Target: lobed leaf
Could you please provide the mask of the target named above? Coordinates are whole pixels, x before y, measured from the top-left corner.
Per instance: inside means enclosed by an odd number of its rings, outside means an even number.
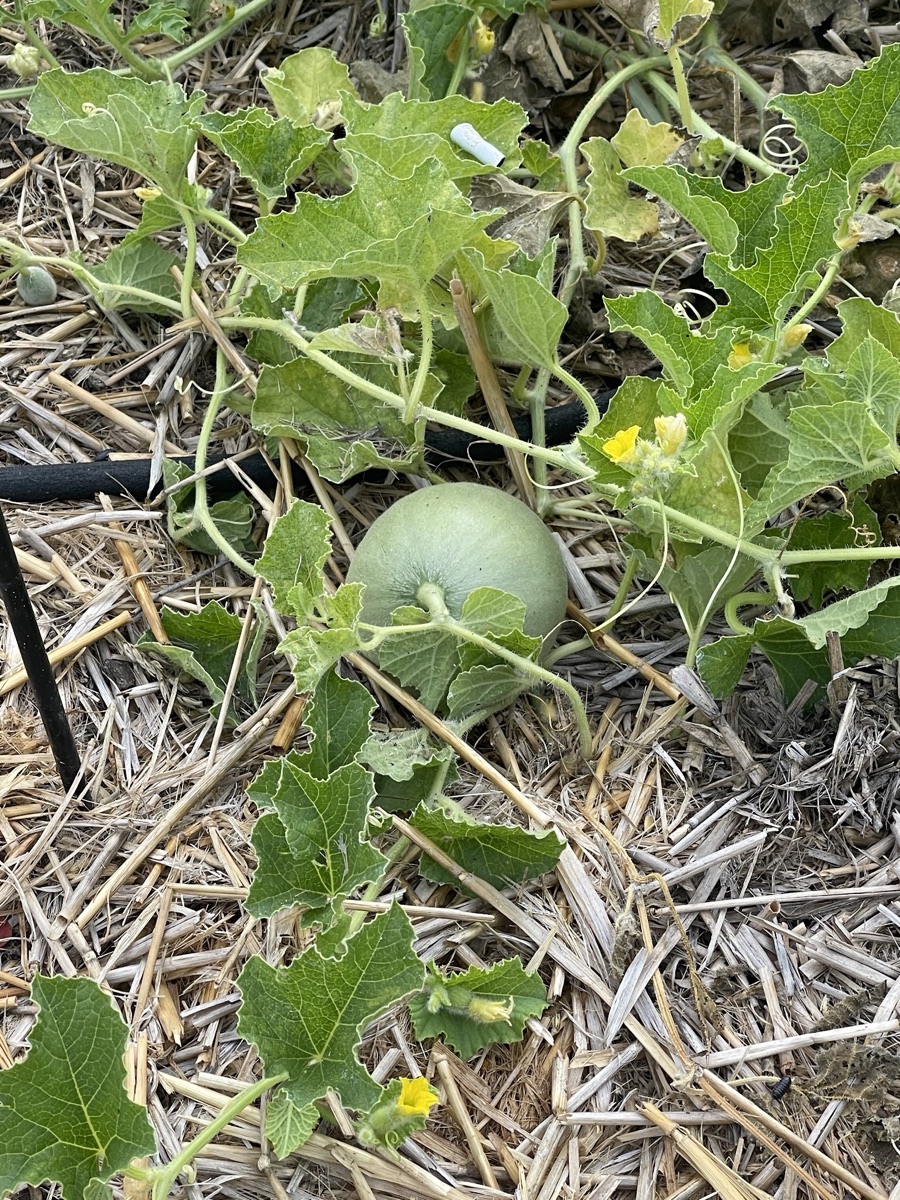
[[[49,1180],[59,1184],[64,1200],[82,1200],[84,1196],[112,1198],[112,1191],[105,1181],[127,1167],[133,1159],[155,1152],[155,1138],[144,1108],[130,1100],[125,1090],[126,1076],[123,1058],[129,1031],[108,995],[90,979],[34,976],[30,991],[39,1013],[30,1035],[30,1050],[24,1060],[0,1072],[0,1193],[7,1194],[26,1184],[37,1186]]]
[[[333,1087],[347,1107],[361,1111],[369,1109],[380,1097],[381,1089],[359,1062],[357,1051],[364,1028],[403,998],[423,986],[424,968],[412,949],[413,933],[409,919],[395,903],[387,912],[377,916],[344,942],[343,957],[325,957],[314,944],[283,968],[274,968],[258,957],[249,958],[237,981],[243,999],[237,1025],[240,1035],[258,1046],[268,1075],[287,1072],[283,1090],[298,1110],[323,1097]]]

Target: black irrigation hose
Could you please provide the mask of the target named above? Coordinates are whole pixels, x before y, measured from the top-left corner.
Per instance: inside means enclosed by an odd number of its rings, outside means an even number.
[[[42,503],[61,500],[83,500],[93,498],[98,492],[146,500],[150,495],[151,460],[147,458],[107,458],[84,463],[0,467],[0,499],[20,503]],[[496,444],[456,430],[436,429],[425,433],[429,460],[436,468],[450,461],[485,463],[502,459],[504,450]],[[547,445],[558,445],[572,440],[585,421],[585,410],[579,401],[546,409],[545,419]],[[271,469],[263,454],[253,454],[239,459],[239,470],[260,487],[271,490],[274,481]],[[211,466],[220,461],[223,467],[207,476],[208,493],[213,500],[241,489],[240,478],[229,470],[222,460],[210,459]],[[513,418],[518,434],[524,441],[529,439],[531,430],[530,415],[523,414]],[[613,391],[597,393],[596,402],[601,412],[605,412]],[[194,458],[185,457],[172,460],[193,468]]]

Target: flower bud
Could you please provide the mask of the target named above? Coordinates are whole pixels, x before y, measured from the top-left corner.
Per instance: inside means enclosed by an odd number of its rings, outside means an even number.
[[[36,47],[21,43],[15,47],[7,63],[9,69],[20,78],[26,79],[36,76],[41,69],[42,57],[40,50]]]
[[[657,417],[654,422],[657,440],[664,454],[668,456],[674,455],[679,451],[687,436],[687,428],[686,419],[683,413],[678,413],[674,415]]]

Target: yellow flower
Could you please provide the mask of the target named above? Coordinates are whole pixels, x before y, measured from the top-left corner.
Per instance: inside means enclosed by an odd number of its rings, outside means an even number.
[[[469,1002],[466,1015],[472,1020],[480,1024],[503,1022],[510,1024],[510,1019],[514,1006],[514,1000],[509,996],[506,1002],[488,1000],[475,996]]]
[[[614,437],[603,444],[602,450],[613,462],[624,465],[635,462],[635,452],[640,426],[635,425],[627,429],[618,431]]]
[[[746,342],[734,345],[728,359],[728,366],[734,369],[739,369],[754,361],[755,357],[751,350],[750,344]]]
[[[493,49],[495,42],[495,36],[492,30],[480,18],[477,19],[475,29],[471,39],[472,48],[480,55],[486,55]]]
[[[678,413],[672,416],[663,416],[655,418],[654,422],[657,440],[665,455],[670,456],[677,453],[686,439],[687,433],[686,419],[683,413]]]
[[[789,351],[793,351],[802,345],[812,330],[812,326],[807,324],[798,324],[784,333],[783,338],[784,348]]]
[[[146,202],[155,199],[161,195],[160,189],[153,187],[139,187],[134,189],[134,193],[141,201]]]
[[[432,1107],[439,1103],[439,1095],[427,1082],[422,1076],[414,1079],[400,1078],[401,1088],[400,1095],[396,1102],[398,1112],[405,1116],[416,1116],[427,1117]]]

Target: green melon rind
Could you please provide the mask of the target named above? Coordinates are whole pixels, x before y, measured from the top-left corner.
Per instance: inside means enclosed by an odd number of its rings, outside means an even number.
[[[567,582],[561,549],[539,517],[518,499],[496,488],[470,483],[448,483],[422,489],[400,499],[376,519],[361,541],[346,576],[346,582],[366,584],[361,617],[366,624],[389,626],[391,612],[402,604],[418,604],[416,592],[426,582],[441,586],[450,614],[458,618],[465,598],[478,587],[493,587],[515,595],[526,604],[525,634],[546,637],[565,617]]]

